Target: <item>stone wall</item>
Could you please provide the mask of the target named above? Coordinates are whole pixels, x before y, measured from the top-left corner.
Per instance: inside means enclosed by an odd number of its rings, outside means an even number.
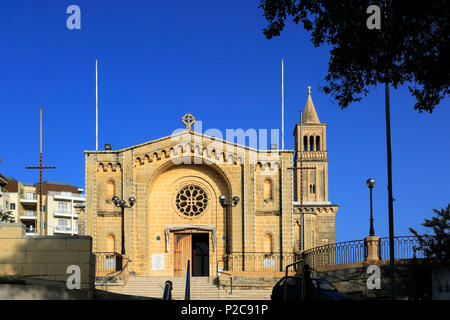
[[[12,277],[24,279],[34,279],[46,281],[51,281],[65,287],[68,278],[73,273],[67,273],[67,268],[71,265],[75,265],[80,267],[81,275],[81,290],[90,296],[94,287],[95,265],[95,257],[92,253],[92,239],[88,236],[26,236],[24,224],[0,223],[0,276],[5,277]]]
[[[311,277],[323,278],[328,280],[340,291],[351,296],[356,299],[390,299],[391,295],[390,276],[390,268],[389,259],[375,262],[365,262],[346,264],[317,268],[311,273]],[[431,299],[431,267],[419,261],[416,262],[409,260],[396,260],[395,267],[396,295],[397,299],[402,300]],[[380,289],[368,289],[367,282],[372,273],[368,273],[368,267],[371,265],[377,265],[380,269]]]

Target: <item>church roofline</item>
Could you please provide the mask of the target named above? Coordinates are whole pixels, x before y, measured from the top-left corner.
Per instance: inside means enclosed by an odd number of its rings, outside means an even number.
[[[187,133],[212,140],[225,143],[225,144],[239,147],[249,151],[264,153],[272,153],[276,152],[283,153],[294,153],[294,150],[288,149],[283,149],[265,150],[257,149],[253,148],[226,140],[222,139],[196,132],[192,130],[187,130],[185,129],[181,131],[171,135],[148,141],[143,143],[128,147],[116,150],[84,150],[84,154],[117,154],[151,144],[176,137],[181,136]]]

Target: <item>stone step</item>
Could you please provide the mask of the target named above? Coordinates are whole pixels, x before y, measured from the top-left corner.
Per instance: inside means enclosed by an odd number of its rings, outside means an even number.
[[[218,287],[216,283],[218,278],[212,277],[194,277],[190,279],[190,300],[269,300],[272,288],[254,288],[250,286],[246,288],[244,287],[237,289],[233,288],[233,294],[230,294],[229,288]],[[172,300],[184,300],[185,293],[186,277],[129,277],[125,286],[114,291],[118,293],[138,296],[158,298],[162,298],[164,290],[164,284],[168,279],[173,283],[172,296]]]

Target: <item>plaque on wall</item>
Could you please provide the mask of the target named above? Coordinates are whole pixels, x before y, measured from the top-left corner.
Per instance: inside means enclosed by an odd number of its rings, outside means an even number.
[[[273,259],[264,259],[263,262],[263,266],[266,267],[274,267],[275,265],[275,260]]]
[[[164,254],[152,254],[152,270],[164,270]]]

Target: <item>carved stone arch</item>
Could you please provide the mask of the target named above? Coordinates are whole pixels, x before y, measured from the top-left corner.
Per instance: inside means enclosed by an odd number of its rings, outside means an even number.
[[[135,167],[142,165],[141,164],[141,158],[140,157],[136,157],[135,162]]]
[[[203,158],[195,157],[180,157],[180,160],[192,160],[192,158],[194,158],[192,162],[187,161],[185,162],[181,161],[181,163],[202,163],[202,165],[205,165],[211,167],[218,172],[221,177],[223,178],[226,183],[227,189],[230,190],[230,194],[232,194],[232,189],[230,180],[224,171],[216,164],[202,157]],[[172,160],[168,160],[161,165],[151,176],[148,183],[148,190],[150,190],[151,189],[152,181],[157,177],[163,172],[172,166],[176,166],[176,165]]]
[[[278,171],[279,171],[280,167],[278,162],[274,162],[273,169],[273,170]]]

